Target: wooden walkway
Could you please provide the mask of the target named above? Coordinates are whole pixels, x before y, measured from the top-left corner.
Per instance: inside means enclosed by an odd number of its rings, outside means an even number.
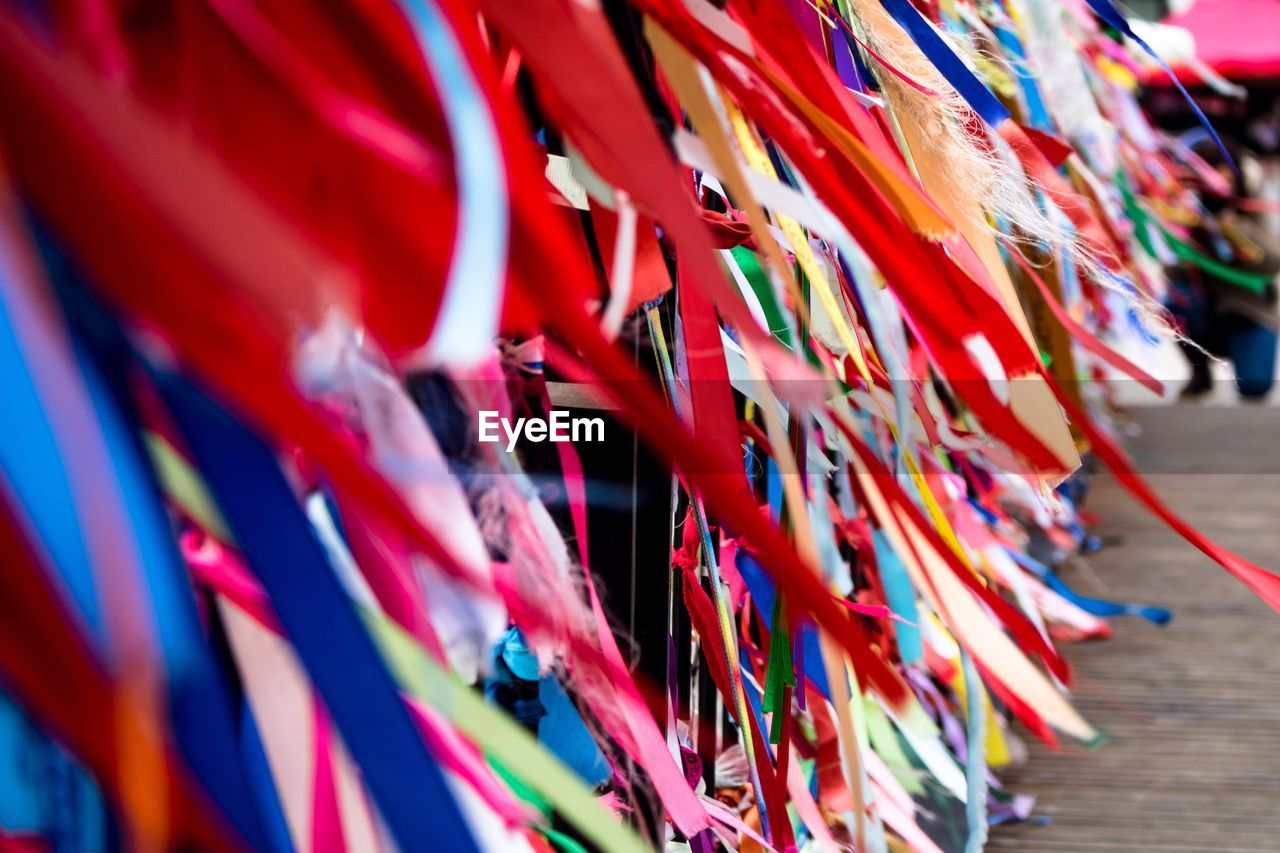
[[[1099,474],[1089,505],[1104,517],[1098,532],[1109,545],[1063,573],[1080,591],[1126,601],[1159,604],[1174,609],[1173,623],[1162,629],[1130,617],[1115,619],[1112,639],[1065,648],[1076,675],[1075,699],[1081,711],[1109,736],[1109,742],[1094,752],[1071,746],[1056,754],[1034,743],[1026,766],[1001,774],[1007,786],[1039,797],[1035,814],[1052,822],[995,828],[987,849],[1026,851],[1245,851],[1280,850],[1280,618],[1244,587],[1127,498],[1109,477]],[[1220,544],[1261,565],[1280,569],[1280,408],[1178,406],[1138,410],[1134,419],[1144,432],[1130,444],[1140,467],[1171,507]]]

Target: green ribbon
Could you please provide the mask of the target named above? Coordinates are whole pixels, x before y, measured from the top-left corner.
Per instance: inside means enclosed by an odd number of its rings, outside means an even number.
[[[1157,218],[1144,210],[1122,176],[1118,182],[1127,214],[1134,223],[1138,241],[1150,257],[1160,260],[1146,227],[1151,224],[1158,230],[1177,258],[1221,280],[1258,294],[1263,293],[1267,285],[1271,283],[1274,276],[1250,272],[1232,267],[1204,254],[1188,243],[1175,236]]]
[[[1157,223],[1162,233],[1176,256],[1182,261],[1190,263],[1217,278],[1255,293],[1259,294],[1263,293],[1267,285],[1272,282],[1274,276],[1247,272],[1231,267],[1203,254],[1190,245],[1175,237]]]
[[[776,745],[780,743],[784,716],[789,714],[789,707],[784,703],[785,687],[796,687],[797,682],[794,671],[791,642],[784,612],[783,597],[780,593],[775,595],[772,613],[770,643],[762,707],[765,712],[772,714],[769,735],[770,743]]]
[[[745,247],[739,246],[730,250],[733,258],[762,306],[770,332],[789,348],[793,346],[789,320],[776,300],[772,286],[755,253]]]
[[[381,614],[364,611],[365,622],[402,688],[413,697],[431,704],[437,712],[479,746],[511,775],[516,777],[576,827],[585,839],[600,850],[622,853],[645,853],[648,849],[632,829],[615,818],[602,806],[582,780],[524,729],[434,662],[408,634]],[[549,827],[538,827],[546,835]]]

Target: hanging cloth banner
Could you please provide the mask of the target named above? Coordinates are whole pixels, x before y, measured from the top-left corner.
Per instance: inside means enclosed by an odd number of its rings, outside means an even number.
[[[804,116],[824,138],[829,139],[874,186],[916,233],[937,237],[952,233],[953,227],[929,197],[920,191],[897,150],[866,109],[850,103],[838,77],[807,45],[794,18],[785,13],[781,3],[736,4],[733,11],[750,25],[752,36],[766,51],[754,62],[762,75],[794,109],[794,114]],[[754,97],[738,101],[753,111],[764,106]]]
[[[737,568],[746,584],[754,604],[762,619],[764,625],[772,634],[773,628],[772,619],[775,597],[775,588],[768,576],[755,560],[747,553],[740,552],[737,556]],[[799,633],[803,649],[803,654],[806,659],[817,660],[820,652],[816,630],[812,625],[801,625]],[[815,667],[807,676],[813,688],[817,690],[825,697],[830,697],[831,693],[825,670],[821,667]]]
[[[208,7],[256,59],[273,72],[278,82],[287,88],[335,133],[342,135],[386,161],[403,169],[407,177],[438,180],[443,164],[443,154],[418,136],[395,117],[384,112],[375,105],[354,98],[332,82],[321,70],[320,65],[274,25],[273,21],[252,0],[207,0]]]
[[[279,651],[288,648],[288,641],[263,588],[230,549],[192,530],[182,536],[182,548],[195,580],[217,596],[232,648],[246,682],[251,714],[267,715],[258,725],[266,731],[272,724],[293,726],[287,715],[279,715],[279,690],[289,691],[291,682],[304,686],[307,697],[311,697],[305,673],[295,663],[283,676],[275,666],[263,666],[257,658],[274,660]],[[439,724],[435,710],[411,699],[408,704],[420,732],[441,765],[467,784],[510,826],[520,825],[530,818],[482,765],[476,749]],[[281,752],[278,744],[276,759],[293,769],[293,755],[286,750]],[[255,690],[261,690],[261,698],[256,697]],[[285,735],[277,728],[278,739]],[[289,661],[297,661],[290,651]]]
[[[683,341],[684,371],[690,403],[691,431],[717,453],[717,458],[707,460],[709,470],[719,475],[744,476],[738,444],[724,439],[737,433],[737,418],[720,329],[713,302],[706,293],[694,286],[685,273],[677,272],[677,300]]]
[[[747,704],[740,710],[735,700],[735,680],[728,667],[732,664],[740,667],[740,661],[730,661],[717,627],[718,617],[715,606],[699,582],[691,567],[685,567],[681,572],[684,601],[694,628],[711,648],[706,658],[712,679],[721,695],[726,698],[726,709],[741,729],[749,734],[753,760],[762,786],[761,799],[770,813],[778,816],[773,827],[775,844],[781,849],[793,842],[791,828],[787,820],[786,799],[784,790],[769,756],[768,739],[759,722],[765,718],[759,696],[748,681],[738,676]]]
[[[906,0],[880,0],[885,8],[912,37],[920,48],[976,113],[993,128],[998,128],[1010,115],[1004,107],[956,55],[928,21]],[[1235,164],[1211,124],[1177,77],[1159,55],[1135,33],[1123,15],[1110,0],[1087,0],[1089,5],[1100,19],[1133,40],[1154,59],[1175,84],[1205,129],[1234,169]]]
[[[169,520],[160,502],[124,397],[123,379],[106,358],[98,364],[85,341],[69,334],[26,239],[15,201],[4,186],[0,256],[0,375],[7,376],[14,431],[0,440],[0,462],[36,531],[52,551],[57,586],[88,584],[90,609],[78,593],[74,602],[103,661],[124,680],[162,676],[174,741],[208,794],[245,839],[264,844],[258,820],[265,803],[254,804],[245,794],[247,783],[237,759],[231,705],[205,647],[186,574],[171,542]],[[143,785],[154,783],[159,751],[148,735],[125,748]],[[42,231],[46,265],[63,288],[76,288],[66,261]],[[90,562],[60,561],[81,543]],[[164,797],[145,793],[149,810],[165,811]],[[50,523],[68,537],[66,542],[47,533]],[[145,700],[163,708],[161,691]],[[67,574],[69,568],[90,571],[84,578]],[[127,690],[151,693],[135,684]]]

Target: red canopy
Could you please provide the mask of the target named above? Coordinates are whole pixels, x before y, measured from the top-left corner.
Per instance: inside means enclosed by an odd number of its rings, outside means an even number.
[[[1195,54],[1204,63],[1223,76],[1237,80],[1254,80],[1264,78],[1280,78],[1280,0],[1198,0],[1184,13],[1169,16],[1162,23],[1183,28],[1191,32],[1195,41]],[[1177,69],[1182,79],[1195,79],[1195,73],[1186,67]]]

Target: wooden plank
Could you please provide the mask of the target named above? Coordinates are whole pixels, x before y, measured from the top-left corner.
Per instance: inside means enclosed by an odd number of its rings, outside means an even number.
[[[1063,573],[1082,593],[1172,607],[1176,618],[1164,630],[1130,618],[1114,620],[1114,638],[1065,649],[1078,678],[1074,696],[1080,710],[1111,739],[1095,752],[1070,745],[1058,754],[1032,743],[1028,764],[1001,774],[1010,789],[1038,795],[1036,814],[1052,823],[997,827],[992,832],[989,849],[1097,853],[1154,849],[1173,851],[1278,850],[1280,841],[1280,619],[1244,587],[1128,499],[1108,475],[1098,475],[1090,504],[1104,519],[1099,532],[1111,544]],[[1139,466],[1172,507],[1221,544],[1268,568],[1280,568],[1280,412],[1269,408],[1180,406],[1137,411],[1135,419],[1144,432],[1132,444]]]

